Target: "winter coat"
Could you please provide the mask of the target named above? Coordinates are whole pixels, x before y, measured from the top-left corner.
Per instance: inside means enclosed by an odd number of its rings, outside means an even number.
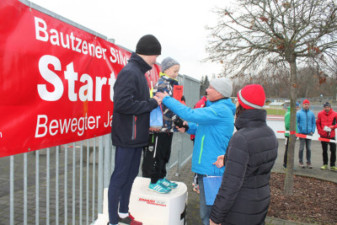
[[[337,118],[337,114],[331,109],[328,113],[323,110],[322,111],[318,113],[318,117],[316,121],[316,124],[319,135],[323,138],[334,138],[335,136],[335,128],[337,128],[336,122]],[[328,132],[323,130],[325,126],[327,126],[329,127],[333,125],[334,126],[330,133]]]
[[[163,100],[163,104],[172,110],[176,114],[184,120],[188,121],[189,128],[187,133],[196,135],[194,145],[192,159],[192,171],[199,174],[208,175],[222,175],[224,171],[224,168],[218,168],[212,163],[216,162],[218,156],[225,154],[228,144],[234,129],[234,117],[229,104],[234,104],[224,99],[208,103],[208,107],[192,109],[181,104],[178,101],[171,97],[166,96]]]
[[[149,119],[150,111],[158,106],[156,100],[150,98],[149,88],[145,77],[145,73],[152,68],[141,58],[141,57],[134,53],[133,53],[127,64],[120,72],[117,77],[114,87],[114,99],[113,97],[114,104],[112,126],[111,136],[112,138],[112,143],[116,146],[131,148],[136,148],[145,146],[148,144],[149,134]]]
[[[225,162],[226,168],[222,179],[222,183],[213,206],[210,217],[214,223],[242,225],[252,225],[263,224],[267,213],[270,201],[270,191],[269,182],[271,170],[277,157],[278,143],[274,132],[266,123],[266,110],[261,110],[254,109],[248,110],[241,113],[236,120],[235,124],[237,131],[233,136],[229,143],[228,149],[225,158]]]
[[[308,134],[312,133],[312,135],[315,131],[316,122],[315,121],[315,117],[314,113],[310,110],[304,110],[303,108],[296,113],[297,121],[297,123],[298,133],[303,134]]]
[[[285,131],[289,131],[290,129],[290,107],[288,107],[288,109],[284,116],[285,127]],[[296,133],[298,133],[297,123],[297,121],[295,126],[296,128]],[[285,133],[285,137],[289,137],[289,133]]]
[[[156,92],[167,92],[172,98],[173,94],[173,88],[175,85],[179,85],[178,81],[169,77],[165,74],[161,72],[160,75],[161,76],[154,88],[153,93],[154,91],[154,96]],[[169,109],[164,105],[162,106],[163,118],[163,126],[161,129],[162,132],[173,132],[174,130],[174,126],[172,118],[175,114]]]
[[[228,99],[222,99],[224,100],[227,107],[232,111],[233,115],[234,116],[236,112],[236,106],[235,106],[230,98],[226,98]],[[212,102],[207,100],[206,103],[206,107],[212,104]]]
[[[233,115],[235,115],[236,111],[236,106],[235,106],[230,98],[224,100],[227,101],[227,105],[232,111]]]
[[[207,98],[206,96],[202,96],[202,97],[194,106],[194,108],[202,108],[206,106]],[[195,135],[191,134],[190,137],[190,138],[193,142],[195,138]]]
[[[202,98],[195,104],[194,108],[202,108],[206,106],[207,98],[206,96],[202,96]]]

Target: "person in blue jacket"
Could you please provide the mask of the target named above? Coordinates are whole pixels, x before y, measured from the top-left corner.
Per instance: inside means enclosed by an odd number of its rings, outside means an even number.
[[[315,131],[316,126],[314,113],[308,108],[310,108],[310,104],[309,100],[305,99],[302,104],[302,109],[298,111],[296,115],[297,119],[297,123],[298,133],[300,134],[309,135],[313,135]],[[311,139],[302,138],[298,138],[300,139],[299,156],[299,166],[303,168],[305,168],[303,161],[303,157],[304,145],[306,145],[306,152],[307,166],[308,168],[312,168],[311,161]]]
[[[200,215],[203,225],[209,225],[209,218],[212,206],[206,204],[203,181],[203,177],[208,176],[222,176],[224,172],[225,168],[219,168],[214,164],[217,160],[218,154],[225,154],[230,139],[234,130],[234,120],[233,109],[234,105],[229,98],[232,93],[232,83],[229,79],[221,77],[211,80],[209,86],[206,91],[208,99],[206,103],[207,107],[192,109],[180,103],[166,93],[162,93],[158,92],[156,95],[162,102],[166,106],[173,112],[186,121],[188,121],[188,125],[187,134],[195,134],[195,140],[192,159],[192,171],[197,174],[200,191]],[[186,128],[179,128],[179,131],[184,132]]]

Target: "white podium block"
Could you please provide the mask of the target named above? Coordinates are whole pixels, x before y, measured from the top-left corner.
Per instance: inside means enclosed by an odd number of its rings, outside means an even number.
[[[166,194],[160,194],[148,188],[150,182],[150,178],[137,177],[134,182],[133,185],[130,198],[129,209],[130,213],[135,217],[135,219],[143,223],[143,225],[184,225],[185,223],[186,208],[188,195],[187,190],[187,186],[181,182],[177,182],[178,186],[177,188]]]

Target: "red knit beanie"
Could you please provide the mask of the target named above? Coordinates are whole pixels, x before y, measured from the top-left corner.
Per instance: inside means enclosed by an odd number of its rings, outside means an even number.
[[[266,99],[264,90],[262,86],[258,84],[250,84],[252,85],[248,85],[243,88],[237,93],[237,97],[240,104],[243,108],[248,109],[262,109]]]
[[[302,104],[310,104],[309,100],[305,99]]]

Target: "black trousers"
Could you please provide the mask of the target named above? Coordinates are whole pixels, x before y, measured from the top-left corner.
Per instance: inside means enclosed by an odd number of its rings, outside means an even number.
[[[287,165],[287,158],[289,143],[289,136],[285,136],[286,140],[285,138],[285,149],[284,160],[283,165],[286,169]],[[297,137],[296,139],[295,137],[295,145],[296,143]]]
[[[150,135],[149,146],[145,147],[143,151],[144,154],[142,166],[142,171],[143,177],[147,177],[151,178],[151,183],[156,183],[160,179],[164,178],[167,175],[166,166],[170,158],[172,141],[173,133],[155,133]]]
[[[285,136],[286,140],[285,148],[284,161],[283,165],[286,169],[287,165],[287,157],[288,149],[289,141],[289,137],[287,136]]]
[[[330,161],[330,166],[335,166],[336,158],[336,144],[334,143],[328,142],[324,142],[322,141],[321,143],[323,151],[323,165],[328,165],[328,145],[330,145],[330,150],[331,154]]]

